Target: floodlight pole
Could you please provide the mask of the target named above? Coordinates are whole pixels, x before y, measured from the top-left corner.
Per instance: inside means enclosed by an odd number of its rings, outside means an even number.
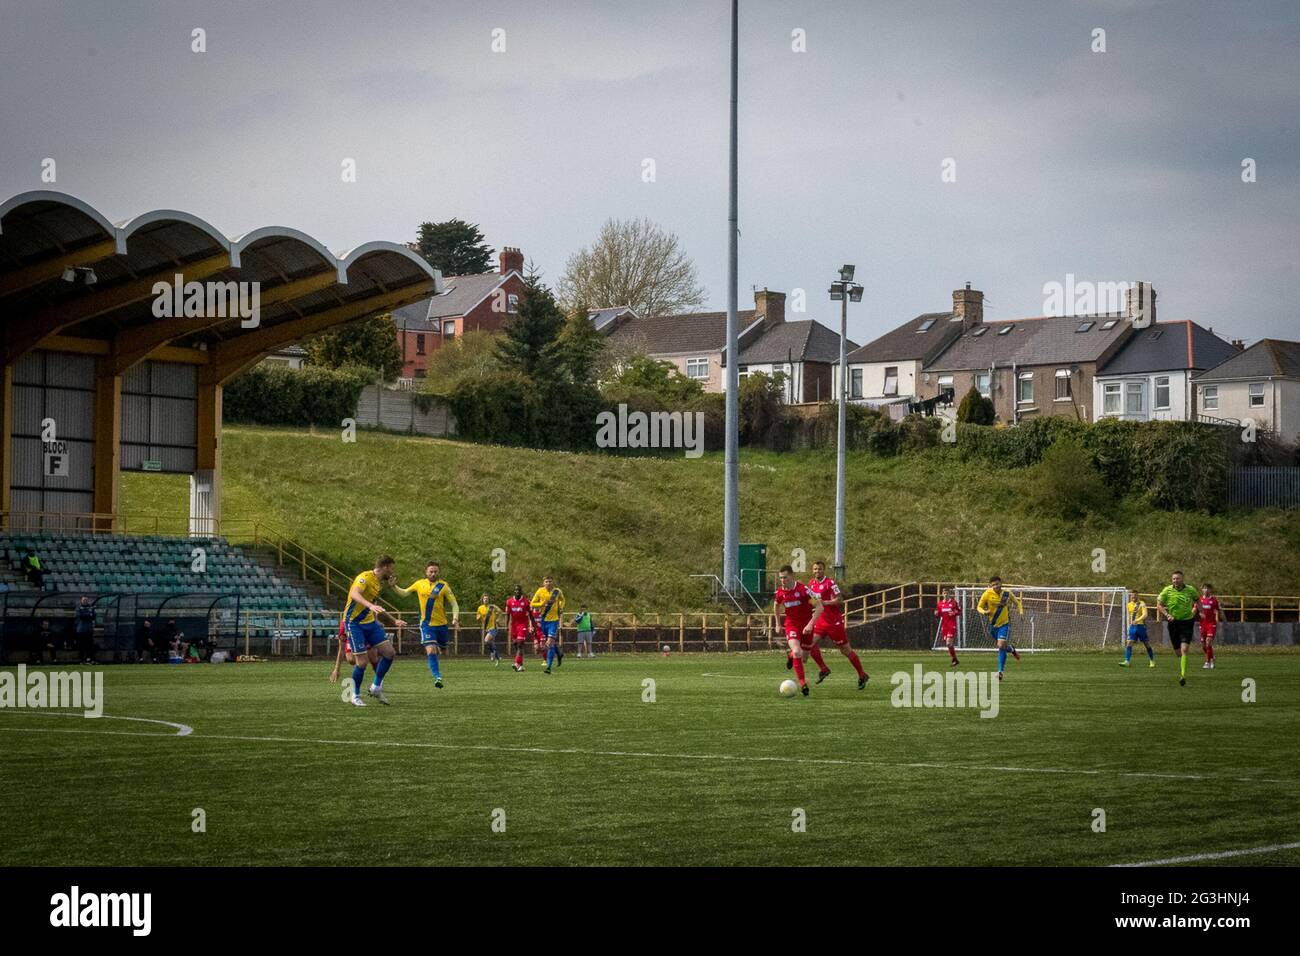
[[[731,1],[730,90],[729,193],[728,246],[728,301],[726,325],[725,467],[724,513],[723,588],[729,595],[737,591],[739,541],[738,462],[739,377],[738,372],[738,241],[737,150],[738,84],[738,0]]]
[[[847,345],[847,306],[849,301],[861,301],[864,288],[853,280],[855,267],[849,263],[841,267],[839,277],[831,286],[829,292],[832,301],[841,301],[838,407],[834,568],[834,578],[843,581],[845,566],[845,497],[846,475],[846,411],[848,388]]]
[[[845,564],[845,536],[846,434],[847,356],[846,343],[847,309],[849,294],[846,287],[841,302],[841,318],[839,352],[840,385],[838,399],[835,536],[834,553],[834,578],[843,584]]]

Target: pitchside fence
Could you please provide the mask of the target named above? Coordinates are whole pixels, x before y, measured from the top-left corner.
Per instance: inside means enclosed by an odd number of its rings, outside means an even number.
[[[596,627],[592,642],[596,651],[671,651],[754,651],[784,647],[784,641],[770,613],[689,612],[649,613],[591,611]],[[216,604],[204,618],[213,622],[210,636],[223,648],[240,654],[275,657],[335,655],[337,647],[338,612],[310,608],[270,612],[242,608],[228,599]],[[932,613],[944,588],[982,590],[986,585],[972,582],[912,582],[878,588],[845,599],[845,619],[854,646],[901,646],[887,628],[884,642],[875,632],[880,622],[906,616],[921,637],[915,646],[930,647],[937,625]],[[230,543],[257,551],[335,603],[341,604],[354,578],[268,524],[254,521],[223,520],[214,531]],[[187,522],[154,516],[26,514],[0,513],[0,528],[11,531],[77,531],[100,534],[188,535]],[[1300,625],[1300,596],[1220,594],[1220,603],[1227,621]],[[483,655],[480,632],[472,612],[464,612],[450,629],[449,653],[462,656]],[[388,626],[399,653],[420,653],[415,611],[400,610],[381,597],[392,621],[402,620],[404,627]],[[569,619],[560,628],[565,645],[571,648],[577,639]],[[125,595],[94,595],[102,608],[127,599]],[[1159,632],[1154,623],[1155,594],[1141,594],[1152,610],[1149,622],[1154,638]],[[215,595],[195,594],[192,602],[196,607]],[[96,629],[104,646],[105,624]],[[130,595],[137,603],[148,596]],[[499,640],[498,647],[504,649],[509,641]]]

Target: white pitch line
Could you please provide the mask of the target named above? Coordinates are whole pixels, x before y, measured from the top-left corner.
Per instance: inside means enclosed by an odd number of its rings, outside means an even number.
[[[1300,841],[1290,843],[1211,853],[1205,853],[1159,860],[1132,863],[1112,864],[1113,868],[1140,867],[1152,867],[1204,861],[1234,858],[1295,849],[1300,849]]]
[[[1159,776],[1166,779],[1200,781],[1221,780],[1244,783],[1292,785],[1295,781],[1277,779],[1187,774],[1161,774],[1099,769],[1039,768],[923,762],[891,762],[775,755],[743,755],[708,753],[675,753],[651,751],[621,751],[478,744],[453,744],[416,741],[373,741],[195,733],[189,728],[175,735],[147,734],[117,731],[73,730],[45,730],[38,728],[8,728],[0,727],[0,731],[147,736],[188,736],[200,740],[402,748],[439,750],[570,755],[601,757],[764,763],[782,763],[800,765],[861,766],[891,769],[921,769],[987,772],[1129,777]],[[168,726],[187,727],[181,723]]]
[[[193,734],[193,728],[185,724],[155,719],[107,715],[89,716],[79,711],[69,712],[34,710],[28,713],[32,716],[59,717],[106,720],[118,720],[159,724],[177,729],[175,734],[168,734],[114,731],[82,731],[82,733],[99,733],[115,735],[150,736],[172,736],[183,737]],[[78,731],[43,731],[36,728],[26,728],[40,732],[59,732],[70,733]],[[13,728],[18,731],[24,728]]]

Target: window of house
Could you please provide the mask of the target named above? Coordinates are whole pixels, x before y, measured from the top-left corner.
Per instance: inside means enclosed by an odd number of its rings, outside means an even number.
[[[978,392],[986,398],[991,396],[991,374],[988,372],[980,372],[975,374],[974,381]]]
[[[1264,383],[1250,383],[1248,387],[1249,407],[1264,407],[1265,387]]]
[[[941,394],[946,391],[954,393],[955,397],[954,376],[950,375],[940,375],[937,380],[938,391]]]
[[[1118,323],[1119,319],[1108,319],[1102,324],[1101,329],[1103,331],[1108,331],[1114,327]]]
[[[1034,376],[1033,372],[1022,372],[1018,374],[1017,387],[1017,402],[1021,404],[1032,404],[1034,400]]]
[[[519,297],[517,294],[509,294],[507,300],[507,311],[510,313],[518,313]]]
[[[444,338],[449,339],[454,338],[456,334],[456,321],[448,321],[443,324],[443,332]]]
[[[1096,323],[1093,321],[1087,321],[1080,323],[1076,330],[1079,333],[1084,333],[1090,331]]]
[[[417,355],[424,355],[426,350],[425,335],[423,334],[416,334],[416,351]]]
[[[1202,387],[1202,408],[1206,410],[1218,410],[1218,386],[1207,385]]]
[[[686,362],[686,373],[687,377],[697,380],[707,380],[709,376],[709,362],[706,356],[705,358],[689,358]]]
[[[1067,369],[1058,369],[1055,373],[1055,400],[1059,401],[1063,401],[1072,399],[1072,380],[1070,371]]]
[[[431,321],[430,326],[431,331],[436,334],[441,334],[442,328],[441,320],[436,319]]]
[[[935,323],[935,319],[928,319],[923,321],[917,330],[918,333],[922,333],[928,331]]]
[[[980,325],[973,329],[970,333],[971,337],[979,337],[986,333],[988,326]]]
[[[1144,410],[1144,394],[1145,390],[1143,382],[1128,382],[1125,388],[1125,412],[1129,415],[1141,415]]]
[[[852,368],[850,371],[850,397],[855,399],[863,397],[863,369],[859,368]]]
[[[888,396],[898,396],[898,367],[886,367],[884,371],[884,384],[883,395]]]
[[[749,374],[749,370],[747,365],[739,365],[737,370],[738,378],[745,378]]]
[[[1015,325],[1007,325],[1000,328],[997,334],[1000,336],[1005,335],[1011,332]]]
[[[1158,410],[1166,410],[1170,408],[1171,398],[1171,393],[1170,380],[1169,376],[1157,376],[1154,381],[1154,408]]]
[[[1117,415],[1121,412],[1122,392],[1122,387],[1120,383],[1104,383],[1103,388],[1103,415]]]

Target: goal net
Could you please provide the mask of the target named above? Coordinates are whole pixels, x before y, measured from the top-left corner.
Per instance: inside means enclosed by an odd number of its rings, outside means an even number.
[[[1123,643],[1128,627],[1128,591],[1121,587],[1091,587],[1069,588],[1004,586],[1002,590],[1018,597],[1024,609],[1022,614],[1012,598],[1008,600],[1011,645],[1020,651],[1041,651],[1070,648],[1101,648]],[[957,649],[969,651],[996,651],[997,643],[990,628],[991,618],[978,612],[978,604],[985,587],[956,587],[953,594],[961,612],[957,624]],[[934,649],[944,648],[937,627]]]

